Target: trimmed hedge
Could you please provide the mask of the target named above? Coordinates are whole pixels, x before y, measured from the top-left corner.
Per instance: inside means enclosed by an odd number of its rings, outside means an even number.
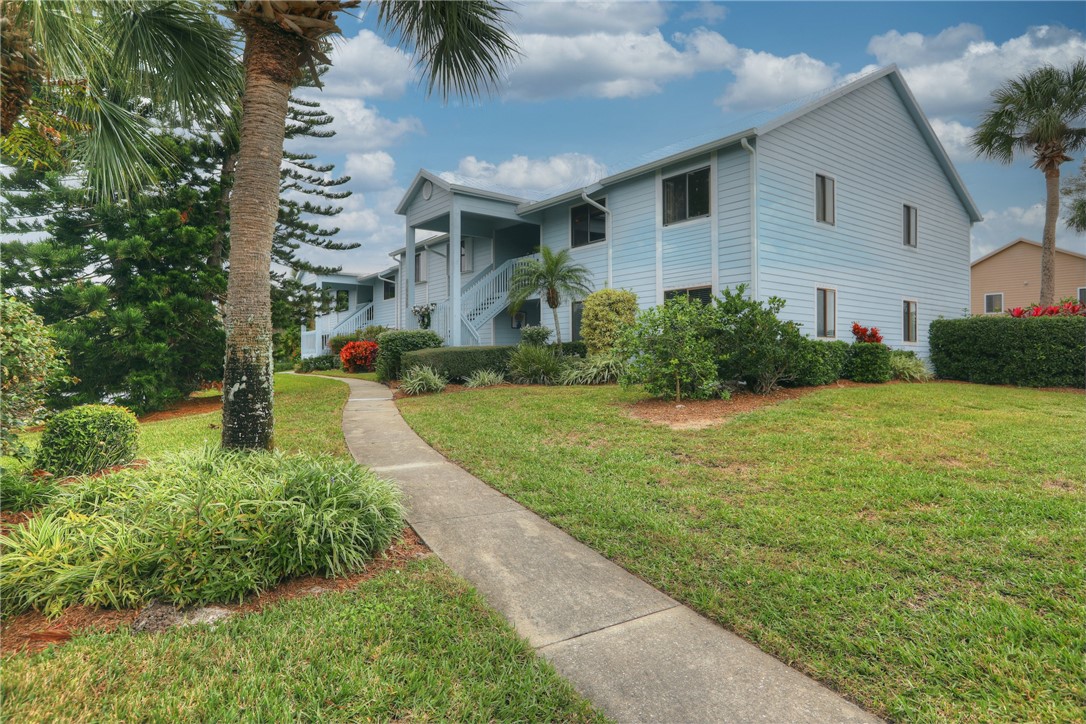
[[[1008,316],[977,316],[968,318],[933,320],[929,330],[930,360],[940,378],[987,384],[1009,384],[1034,387],[1086,387],[1086,316],[1016,318]]]
[[[890,361],[891,351],[885,344],[873,342],[857,342],[850,346],[846,372],[846,376],[853,381],[869,383],[883,383],[892,380],[892,373]]]
[[[465,380],[479,370],[504,371],[507,367],[509,359],[516,347],[512,346],[492,346],[488,347],[445,347],[417,350],[404,353],[401,359],[401,367],[403,371],[419,367],[430,367],[437,373],[450,380]]]
[[[399,379],[401,374],[402,355],[411,351],[441,347],[443,343],[441,336],[431,330],[398,330],[382,333],[377,340],[379,348],[375,365],[375,369],[379,381],[388,382]]]
[[[844,341],[822,341],[804,337],[798,352],[792,361],[792,379],[788,384],[792,386],[818,386],[831,384],[844,377],[851,345]]]
[[[109,467],[128,464],[135,458],[139,437],[139,426],[135,415],[126,408],[109,405],[81,405],[59,413],[46,424],[35,461],[37,467],[58,476],[91,474]]]
[[[563,342],[561,345],[561,350],[564,355],[568,356],[587,357],[588,353],[587,347],[585,341],[573,341],[569,342]]]
[[[319,356],[301,359],[295,367],[295,371],[301,373],[307,373],[316,371],[333,370],[338,370],[341,366],[341,361],[337,355],[321,355]]]

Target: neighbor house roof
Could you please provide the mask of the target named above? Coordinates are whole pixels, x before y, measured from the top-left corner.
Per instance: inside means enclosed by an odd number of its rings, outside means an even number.
[[[1044,246],[1039,242],[1021,237],[1013,241],[986,254],[972,262],[970,266],[974,266],[990,258],[995,256],[1008,249],[1019,244],[1025,244],[1040,248]],[[1057,247],[1056,249],[1057,253],[1066,254],[1073,257],[1086,259],[1086,254],[1080,253]]]

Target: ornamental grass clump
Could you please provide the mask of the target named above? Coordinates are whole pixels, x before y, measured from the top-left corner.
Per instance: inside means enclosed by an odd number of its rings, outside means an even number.
[[[120,608],[138,606],[154,598],[180,605],[238,601],[288,578],[314,574],[338,576],[360,570],[376,554],[388,546],[403,525],[399,490],[351,461],[327,456],[289,456],[278,453],[244,453],[207,449],[163,458],[142,469],[129,469],[62,487],[36,517],[0,537],[0,588],[8,614],[32,608],[53,616],[71,604]]]
[[[480,388],[500,385],[505,383],[505,376],[503,372],[494,370],[484,369],[480,369],[472,373],[465,381],[465,387],[472,388]]]
[[[448,380],[442,375],[429,366],[420,366],[412,368],[403,374],[399,388],[403,393],[412,396],[416,395],[443,391],[448,384]]]
[[[569,360],[558,350],[552,347],[539,346],[534,344],[523,343],[518,346],[509,359],[509,376],[515,382],[521,384],[535,384],[552,385],[560,382],[569,364]]]

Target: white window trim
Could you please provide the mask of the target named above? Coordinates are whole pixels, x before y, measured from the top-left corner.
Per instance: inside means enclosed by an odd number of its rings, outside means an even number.
[[[607,243],[610,241],[610,214],[605,212],[605,238],[595,241],[591,241],[585,244],[574,247],[573,242],[572,217],[573,209],[578,207],[587,205],[598,211],[595,207],[592,207],[581,199],[578,203],[571,204],[567,211],[567,248],[575,253],[582,249],[594,247],[598,244]],[[607,203],[608,197],[605,195],[598,198],[590,197],[594,201],[610,209]]]
[[[901,311],[903,327],[902,328],[902,344],[914,345],[919,344],[920,333],[919,314],[919,300],[914,298],[906,298],[902,297],[902,307]],[[915,305],[916,329],[916,340],[906,340],[906,331],[904,325],[904,311],[903,307],[905,302],[911,302]]]
[[[839,305],[838,301],[839,293],[837,287],[829,285],[820,284],[816,284],[815,289],[815,300],[814,321],[813,326],[815,334],[815,338],[821,340],[835,340],[840,339],[839,332],[838,320],[839,316],[838,311]],[[818,308],[818,294],[819,290],[834,291],[834,327],[835,335],[831,337],[823,336],[819,336],[817,324]]]
[[[461,264],[460,271],[461,274],[474,274],[474,237],[461,235],[461,244],[462,254],[461,259],[457,262]],[[467,268],[464,267],[464,260],[467,264]]]
[[[1083,300],[1083,293],[1086,292],[1086,287],[1079,287],[1076,291],[1076,297],[1082,304]]]
[[[712,158],[707,161],[690,164],[671,171],[666,175],[661,173],[659,183],[659,191],[661,202],[661,209],[660,224],[661,228],[675,228],[690,224],[705,223],[710,223],[715,216],[717,203],[714,202],[713,193],[715,188],[714,177],[714,166]],[[677,176],[684,176],[703,169],[708,169],[710,177],[709,198],[710,214],[693,217],[689,217],[680,221],[665,223],[666,213],[663,207],[665,195],[664,188],[666,181]],[[689,209],[689,198],[686,203]]]
[[[918,250],[919,246],[919,227],[920,221],[919,216],[920,206],[909,200],[902,200],[901,229],[901,235],[900,239],[902,242],[901,246],[907,249]],[[912,207],[916,212],[916,227],[914,230],[915,244],[906,244],[904,240],[904,206]]]
[[[1003,292],[991,292],[989,293],[984,293],[983,304],[983,314],[989,315],[996,314],[1002,314],[1004,311],[1004,301],[1005,297]],[[997,294],[1000,298],[1000,309],[996,312],[988,312],[987,298],[990,296],[996,296]]]
[[[428,279],[428,265],[427,250],[424,248],[416,252],[416,255],[419,259],[419,263],[415,280],[415,284],[426,283]]]
[[[837,228],[837,190],[836,192],[837,178],[835,175],[825,171],[815,170],[812,176],[812,197],[813,219],[816,223],[829,228]],[[818,178],[820,175],[833,181],[833,222],[822,221],[818,217],[819,212],[818,201]],[[818,287],[821,288],[829,288],[827,287]]]

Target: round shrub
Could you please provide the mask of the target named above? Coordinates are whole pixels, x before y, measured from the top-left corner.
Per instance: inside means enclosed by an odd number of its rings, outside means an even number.
[[[590,355],[612,350],[618,342],[622,329],[633,324],[639,307],[636,294],[628,290],[605,288],[588,295],[584,300],[580,332]]]
[[[855,382],[874,383],[883,383],[892,380],[891,360],[891,349],[882,343],[868,342],[856,342],[851,346],[847,368],[847,377]]]
[[[850,345],[843,340],[829,341],[814,340],[803,336],[792,360],[792,378],[789,384],[793,386],[817,386],[831,384],[844,377],[845,368],[849,355]]]
[[[69,605],[132,607],[156,598],[180,605],[238,601],[286,579],[306,575],[345,575],[362,569],[371,557],[388,546],[403,526],[399,490],[348,459],[325,456],[287,456],[280,453],[242,453],[209,449],[163,458],[142,469],[129,469],[61,489],[37,517],[9,532],[0,561],[0,583],[8,610],[15,612],[31,608],[53,615]]]
[[[546,345],[553,333],[551,329],[540,325],[534,326],[529,325],[522,328],[521,333],[521,343],[525,345],[536,346],[541,346]]]
[[[389,382],[400,378],[401,372],[402,355],[406,352],[423,349],[437,348],[443,346],[443,338],[435,332],[428,330],[397,330],[383,333],[379,336],[377,341],[379,348],[375,364],[375,369],[378,379],[383,382]]]
[[[50,382],[61,375],[64,365],[51,333],[42,320],[28,305],[9,297],[0,297],[0,396],[3,400],[0,410],[0,454],[26,454],[26,448],[17,440],[16,433],[27,426],[39,422],[45,411],[44,403]]]
[[[350,341],[343,346],[339,354],[344,370],[348,372],[363,372],[372,370],[379,347],[376,342],[366,341]]]
[[[683,295],[666,301],[663,305],[641,311],[636,318],[636,323],[624,330],[619,347],[619,357],[631,361],[621,379],[624,384],[642,383],[649,394],[678,401],[685,398],[706,399],[718,396],[722,386],[718,385],[717,364],[712,335],[714,327],[714,311],[711,307]]]
[[[55,475],[91,474],[112,466],[127,464],[134,459],[138,447],[139,425],[133,413],[126,408],[109,405],[82,405],[58,413],[46,425],[35,461],[36,466]]]

